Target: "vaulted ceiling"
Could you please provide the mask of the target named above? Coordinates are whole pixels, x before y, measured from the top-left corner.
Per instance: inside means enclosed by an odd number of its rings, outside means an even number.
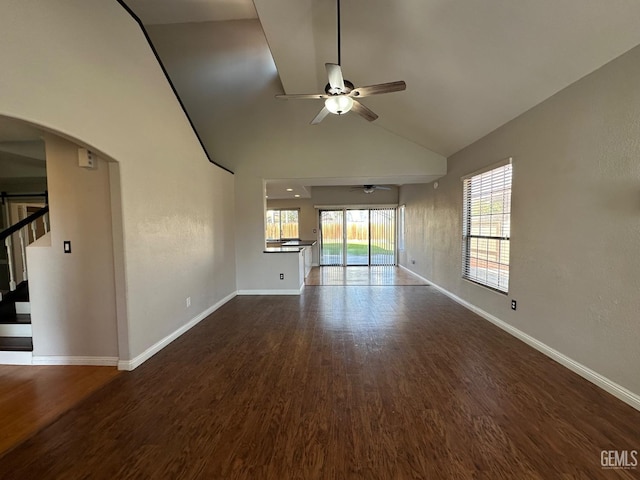
[[[386,0],[342,0],[342,65],[345,77],[358,86],[400,80],[406,80],[407,91],[366,98],[361,101],[380,116],[371,127],[385,129],[440,154],[447,156],[461,149],[640,43],[640,2],[633,0],[409,0],[393,2]],[[326,82],[324,63],[337,61],[336,0],[132,0],[127,3],[147,25],[259,18],[285,93],[312,93],[322,91]]]

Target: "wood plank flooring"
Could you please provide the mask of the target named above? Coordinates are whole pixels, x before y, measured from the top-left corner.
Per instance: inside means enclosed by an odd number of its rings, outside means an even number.
[[[305,280],[305,284],[309,286],[316,286],[320,285],[331,286],[378,285],[390,286],[413,285],[427,285],[427,283],[415,275],[407,271],[396,266],[351,266],[347,267],[335,266],[322,266],[320,267],[313,267]]]
[[[0,456],[56,419],[121,373],[114,367],[78,366],[22,366],[0,365]]]
[[[603,470],[600,465],[601,450],[640,450],[640,413],[601,390],[427,286],[383,287],[308,287],[302,296],[237,297],[134,371],[120,375],[55,422],[0,459],[2,479],[166,479],[587,479],[638,478],[639,470]]]

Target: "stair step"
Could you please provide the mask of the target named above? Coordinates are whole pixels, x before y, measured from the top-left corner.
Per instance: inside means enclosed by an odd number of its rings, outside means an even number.
[[[17,314],[29,314],[31,313],[31,309],[30,302],[16,301],[15,304],[15,310]]]
[[[0,365],[33,365],[33,356],[31,351],[0,351]]]
[[[0,324],[31,324],[31,314],[17,314],[13,312],[8,313],[0,314]]]
[[[3,294],[2,299],[3,302],[29,302],[29,297],[28,282],[23,282],[17,286],[16,290]]]
[[[0,318],[7,318],[15,316],[16,313],[15,308],[15,304],[11,302],[7,301],[5,302],[0,303]]]
[[[16,351],[29,352],[33,351],[33,345],[31,337],[0,337],[0,351]]]
[[[0,337],[32,337],[32,328],[31,324],[27,323],[19,323],[15,322],[13,323],[0,323]]]

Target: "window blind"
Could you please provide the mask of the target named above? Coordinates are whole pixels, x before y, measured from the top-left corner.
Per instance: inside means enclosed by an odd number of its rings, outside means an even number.
[[[510,235],[512,169],[511,162],[496,168],[463,178],[463,277],[467,279],[504,293],[508,293],[509,279]]]

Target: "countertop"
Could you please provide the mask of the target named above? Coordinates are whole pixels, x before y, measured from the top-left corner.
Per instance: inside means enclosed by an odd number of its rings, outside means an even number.
[[[294,247],[292,246],[300,247],[314,246],[317,242],[314,240],[291,240],[293,241],[288,241],[282,244],[282,247]]]
[[[292,240],[284,243],[278,247],[273,247],[265,248],[263,252],[266,253],[298,253],[308,247],[315,245],[317,242],[314,240]]]

